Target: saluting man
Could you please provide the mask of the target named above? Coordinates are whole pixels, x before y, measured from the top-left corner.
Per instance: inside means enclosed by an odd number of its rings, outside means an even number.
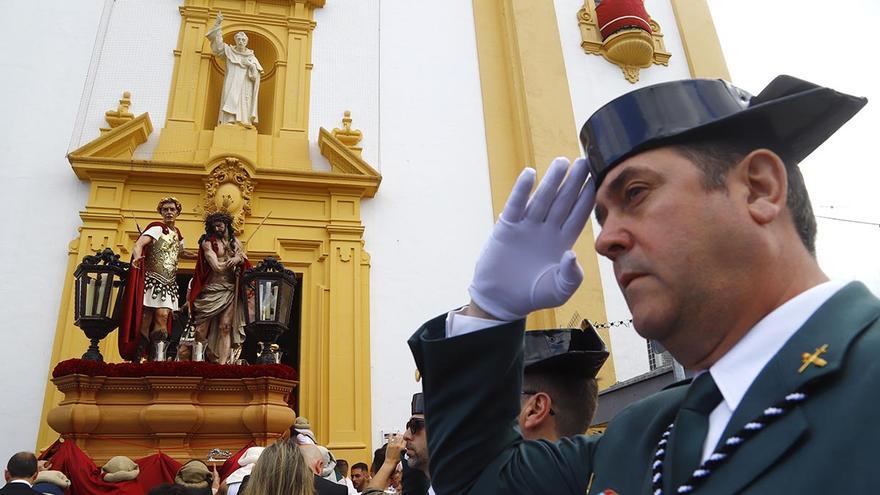
[[[788,76],[779,76],[755,97],[721,80],[682,80],[641,88],[613,100],[589,117],[580,134],[588,159],[555,159],[532,197],[535,171],[522,172],[476,266],[468,306],[430,320],[409,341],[423,378],[432,484],[438,494],[589,494],[880,493],[880,472],[875,465],[880,428],[871,427],[880,415],[880,366],[880,302],[863,284],[829,281],[815,259],[816,223],[798,164],[864,106],[867,101]],[[618,414],[601,437],[579,436],[554,443],[524,440],[513,425],[520,407],[524,319],[529,312],[565,303],[582,281],[583,274],[571,249],[594,207],[601,229],[595,249],[613,262],[615,274],[641,336],[659,341],[680,363],[697,374],[692,384],[667,389],[638,402]]]

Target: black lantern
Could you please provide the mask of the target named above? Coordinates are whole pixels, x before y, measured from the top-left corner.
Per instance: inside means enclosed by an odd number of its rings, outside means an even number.
[[[106,248],[98,255],[86,255],[78,266],[74,274],[76,279],[75,290],[75,323],[91,341],[90,346],[82,358],[86,360],[104,361],[97,343],[118,326],[122,295],[130,264],[119,261],[119,257],[110,248]]]
[[[249,335],[253,335],[258,339],[260,352],[259,364],[274,364],[280,361],[276,341],[281,334],[289,329],[296,281],[294,273],[284,268],[280,262],[272,257],[267,257],[254,268],[248,270],[244,273],[240,296],[244,307],[246,330]]]

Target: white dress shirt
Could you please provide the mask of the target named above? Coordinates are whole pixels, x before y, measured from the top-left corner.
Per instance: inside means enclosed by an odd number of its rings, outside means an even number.
[[[708,370],[711,374],[723,397],[722,401],[712,412],[709,417],[709,427],[703,449],[702,460],[705,461],[713,452],[715,447],[733,414],[750,386],[771,359],[809,318],[823,304],[848,283],[840,281],[828,281],[805,291],[781,305],[758,322],[753,328]]]
[[[708,370],[711,374],[723,397],[722,401],[709,415],[709,427],[703,447],[702,461],[711,455],[729,421],[751,384],[770,360],[809,318],[823,304],[848,283],[843,281],[828,281],[813,287],[792,298],[764,317],[753,328]],[[446,323],[446,338],[459,336],[506,322],[469,316],[461,314],[462,308],[448,312]]]

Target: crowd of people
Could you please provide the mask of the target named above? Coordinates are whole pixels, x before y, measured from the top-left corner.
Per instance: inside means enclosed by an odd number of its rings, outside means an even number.
[[[237,469],[222,478],[218,473],[217,464],[194,459],[183,464],[175,474],[172,483],[164,483],[149,488],[145,495],[251,495],[262,494],[309,495],[408,494],[428,494],[426,454],[427,446],[423,429],[424,423],[409,421],[406,434],[394,436],[377,451],[373,466],[369,467],[364,463],[357,463],[350,467],[345,459],[337,459],[329,449],[319,444],[308,420],[300,416],[289,432],[267,447],[249,447],[236,459]],[[0,488],[0,495],[13,494],[18,495],[29,494],[56,495],[89,493],[88,488],[72,486],[71,480],[61,471],[53,470],[51,460],[38,460],[33,452],[18,452],[10,458],[5,471],[6,485]],[[138,480],[139,466],[127,456],[117,456],[108,460],[100,469],[101,479],[108,483],[122,483]],[[407,491],[401,483],[401,463],[410,471],[415,468],[421,476],[422,492]],[[119,493],[132,493],[130,484]],[[412,452],[408,459],[403,452]],[[424,403],[414,399],[414,405]]]
[[[867,100],[782,75],[756,96],[719,80],[683,80],[641,88],[613,100],[591,116],[580,132],[587,159],[555,159],[534,192],[535,170],[521,173],[476,265],[468,304],[427,322],[408,341],[422,378],[423,393],[414,395],[404,435],[393,435],[375,454],[371,467],[338,460],[317,442],[307,422],[297,422],[289,438],[245,453],[238,471],[219,481],[200,460],[184,464],[173,485],[156,487],[149,494],[206,493],[241,494],[457,494],[776,493],[876,493],[880,482],[871,454],[880,438],[872,423],[880,412],[880,402],[872,399],[880,383],[875,357],[880,350],[880,301],[861,284],[830,281],[816,262],[816,222],[798,163],[862,108]],[[602,229],[595,242],[597,253],[610,259],[639,334],[662,344],[695,377],[630,405],[613,419],[602,435],[584,436],[596,407],[596,375],[609,353],[591,327],[525,332],[525,317],[533,311],[562,305],[574,294],[584,277],[572,248],[594,210]],[[18,453],[10,459],[0,494],[61,493],[64,474],[39,469],[33,453]]]

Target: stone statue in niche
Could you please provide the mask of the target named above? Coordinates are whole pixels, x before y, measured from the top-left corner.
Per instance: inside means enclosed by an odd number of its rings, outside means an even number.
[[[218,124],[229,123],[233,124],[237,122],[249,127],[258,122],[257,108],[260,77],[263,72],[262,67],[251,49],[247,48],[248,38],[244,32],[239,32],[234,35],[235,45],[233,46],[223,43],[221,28],[223,17],[219,11],[214,26],[207,32],[206,36],[210,41],[212,50],[215,56],[226,60],[226,72],[221,97]]]

